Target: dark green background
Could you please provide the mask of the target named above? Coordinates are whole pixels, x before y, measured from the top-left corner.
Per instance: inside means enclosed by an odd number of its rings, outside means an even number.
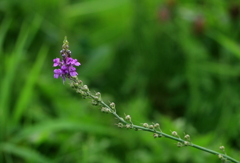
[[[119,115],[130,114],[134,124],[158,122],[164,132],[169,134],[173,131],[177,131],[182,138],[185,134],[189,134],[193,143],[218,151],[220,146],[224,145],[228,155],[240,160],[240,57],[240,5],[239,1],[203,0],[164,0],[38,0],[0,0],[0,158],[0,162],[7,163],[105,163],[157,163],[205,163],[220,162],[216,156],[189,147],[177,148],[176,142],[164,138],[154,139],[151,133],[116,128],[116,121],[112,115],[101,113],[97,107],[92,106],[90,101],[83,99],[71,89],[67,82],[63,85],[62,80],[53,78],[52,60],[59,56],[64,36],[68,37],[73,58],[77,58],[82,64],[77,70],[82,81],[89,86],[92,92],[101,92],[105,102],[115,102]]]

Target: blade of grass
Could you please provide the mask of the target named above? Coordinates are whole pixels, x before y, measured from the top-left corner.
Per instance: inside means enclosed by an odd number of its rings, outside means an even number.
[[[12,21],[12,19],[8,17],[6,17],[1,24],[0,29],[0,34],[1,32],[0,39],[0,57],[2,55],[3,51],[3,42],[4,40],[10,25]]]
[[[42,19],[40,17],[36,17],[32,23],[30,27],[29,25],[29,21],[28,20],[23,23],[20,30],[12,55],[8,55],[6,66],[6,70],[5,74],[6,74],[2,80],[0,96],[0,127],[2,131],[0,135],[0,140],[4,135],[7,122],[9,116],[8,115],[9,106],[10,98],[10,93],[13,87],[14,78],[16,73],[17,68],[18,68],[21,61],[24,53],[24,49],[29,47],[31,41],[34,37],[36,33],[36,32],[40,26],[41,22]]]
[[[240,58],[240,48],[238,44],[233,40],[224,35],[219,33],[220,34],[208,35],[222,46],[228,50],[237,57]]]
[[[89,1],[77,3],[69,6],[65,9],[65,13],[67,13],[63,15],[65,15],[69,18],[78,16],[87,14],[94,13],[106,10],[115,8],[127,3],[128,2],[130,1],[125,0],[117,1],[107,0],[103,1],[103,0],[101,1]]]
[[[5,68],[5,71],[6,69],[5,75],[2,80],[0,96],[0,109],[1,111],[0,118],[1,124],[0,122],[0,127],[2,130],[2,134],[1,132],[0,136],[4,136],[4,130],[6,126],[8,118],[8,114],[10,97],[10,93],[12,88],[12,84],[14,80],[15,73],[18,65],[21,59],[21,57],[23,46],[27,39],[29,32],[27,29],[26,31],[27,25],[25,22],[24,24],[22,24],[21,30],[19,34],[18,40],[15,47],[14,48],[14,53],[13,51],[12,55],[8,55],[8,61],[6,65],[4,65],[9,67]]]
[[[48,133],[50,134],[55,132],[64,130],[75,131],[84,131],[90,133],[105,135],[110,135],[117,136],[118,132],[117,129],[114,129],[103,126],[92,124],[91,123],[72,121],[68,119],[60,119],[56,120],[49,120],[45,122],[40,123],[33,126],[26,127],[17,134],[12,137],[11,142],[17,143],[25,139],[29,140],[32,136],[41,136],[39,135]]]
[[[43,163],[48,163],[52,162],[51,160],[42,155],[36,151],[32,149],[25,147],[21,147],[11,143],[2,143],[0,146],[0,151],[3,152],[10,153],[19,157],[25,160],[24,161],[24,162],[28,162]]]
[[[239,68],[235,66],[236,67],[227,64],[221,63],[208,62],[204,62],[204,63],[199,64],[199,66],[198,66],[200,71],[213,73],[216,74],[228,76],[235,76],[235,77],[239,76],[240,70]]]
[[[38,54],[37,58],[33,67],[26,80],[25,84],[22,89],[19,97],[20,97],[17,101],[15,109],[13,116],[13,121],[14,123],[18,123],[18,122],[26,108],[27,108],[27,105],[31,99],[31,96],[33,92],[34,85],[36,82],[44,63],[45,58],[48,51],[48,49],[45,45],[43,46],[42,46]]]

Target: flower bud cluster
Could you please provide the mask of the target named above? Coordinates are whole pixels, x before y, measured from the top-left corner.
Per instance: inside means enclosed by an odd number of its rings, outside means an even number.
[[[111,113],[111,110],[110,109],[106,107],[102,107],[101,110],[101,112],[106,113]]]
[[[67,48],[69,48],[68,42],[66,38],[66,36],[63,42],[63,48],[60,52],[61,56],[62,56],[62,60],[59,58],[57,58],[53,59],[53,67],[55,67],[59,66],[61,68],[57,69],[54,69],[54,78],[59,78],[60,76],[63,80],[64,83],[66,79],[66,78],[71,79],[71,77],[74,77],[78,75],[77,71],[76,73],[76,68],[73,66],[78,66],[82,65],[77,61],[79,60],[71,58],[71,51]]]
[[[225,147],[223,146],[221,146],[218,148],[226,154],[225,149]]]
[[[163,136],[156,133],[154,133],[153,136],[155,138],[161,137]]]
[[[111,101],[110,106],[113,110],[116,110],[115,105],[115,104],[116,103],[112,102]]]
[[[125,126],[123,124],[119,122],[117,125],[119,128],[123,128]]]
[[[223,151],[225,150],[225,147],[224,146],[220,146],[219,149]]]
[[[223,155],[219,154],[218,157],[223,163],[225,163],[227,160]]]
[[[119,122],[120,123],[116,124],[119,128],[121,128],[125,127],[127,129],[132,129],[133,128],[132,124],[128,124],[124,125],[123,123]]]
[[[93,104],[91,105],[98,106],[102,106],[101,102],[102,102],[101,98],[101,94],[102,93],[98,92],[94,95],[91,94],[89,89],[88,86],[83,84],[83,82],[76,77],[71,77],[72,82],[73,81],[70,85],[77,93],[81,94],[83,98],[88,98],[92,99],[91,103]],[[107,112],[107,113],[111,112],[111,109],[107,108],[107,109],[105,108],[100,110],[103,112]]]
[[[132,129],[132,125],[131,124],[127,124],[124,126],[128,129]]]
[[[149,125],[148,123],[143,123],[143,127],[151,129],[155,129],[158,128],[161,129],[159,127],[161,126],[157,123],[156,123],[152,125],[153,124]]]

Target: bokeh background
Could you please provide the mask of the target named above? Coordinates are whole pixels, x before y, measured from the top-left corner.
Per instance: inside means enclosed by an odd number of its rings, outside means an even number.
[[[233,0],[223,1],[215,0],[68,0],[0,0],[0,158],[2,163],[126,163],[192,163],[221,162],[216,156],[188,147],[178,148],[176,142],[164,138],[154,139],[151,133],[117,128],[116,121],[112,115],[101,113],[99,109],[91,105],[90,101],[83,99],[71,89],[67,83],[63,85],[62,80],[53,78],[52,59],[59,57],[63,39],[67,35],[73,57],[78,59],[82,65],[78,68],[79,78],[88,85],[92,92],[101,92],[103,98],[107,103],[115,101],[117,110],[120,115],[130,114],[135,124],[158,122],[164,132],[169,134],[173,131],[177,131],[182,138],[186,134],[190,134],[192,142],[220,152],[219,147],[224,144],[228,155],[240,160],[240,21],[240,2]]]

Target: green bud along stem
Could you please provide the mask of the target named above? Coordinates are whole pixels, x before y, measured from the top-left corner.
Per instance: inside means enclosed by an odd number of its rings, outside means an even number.
[[[172,135],[167,134],[161,131],[161,129],[160,128],[158,132],[155,128],[159,128],[159,124],[151,125],[146,124],[148,123],[143,123],[143,126],[139,126],[132,123],[130,115],[125,115],[125,120],[117,114],[114,102],[109,105],[108,105],[101,99],[100,98],[97,105],[101,106],[103,112],[107,112],[111,113],[114,117],[118,119],[119,123],[116,125],[120,128],[123,128],[124,125],[127,129],[143,130],[142,131],[152,132],[154,138],[160,137],[164,137],[172,140],[177,141],[177,145],[178,147],[189,146],[212,154],[217,156],[219,159],[223,160],[227,160],[236,163],[240,163],[240,162],[229,156],[224,153],[220,153],[210,149],[194,144],[190,142],[190,137],[189,135],[185,135],[184,139],[181,139],[178,135],[176,131],[171,132]],[[90,92],[88,87],[86,86],[88,85],[83,85],[82,82],[76,77],[71,80],[75,83],[70,84],[75,86],[73,87],[72,87],[76,92],[81,94],[84,98],[88,98],[94,100],[96,100],[96,95],[94,95]],[[223,151],[224,151],[224,147],[222,146],[219,148]],[[76,85],[75,84],[77,83],[81,83],[81,86],[80,84]]]

